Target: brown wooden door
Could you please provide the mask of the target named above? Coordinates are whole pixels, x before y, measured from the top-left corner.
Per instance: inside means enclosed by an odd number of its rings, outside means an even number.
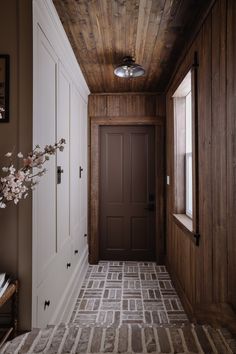
[[[155,168],[154,163],[155,159],[154,144],[154,128],[150,126],[105,126],[100,128],[100,207],[100,259],[127,260],[153,260],[155,255],[155,244],[154,240],[155,230]]]

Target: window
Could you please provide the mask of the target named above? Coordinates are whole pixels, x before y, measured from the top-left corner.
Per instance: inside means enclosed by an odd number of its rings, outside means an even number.
[[[192,211],[193,203],[192,199],[193,195],[192,190],[192,186],[193,182],[192,177],[192,104],[191,99],[192,101],[191,89],[190,92],[186,95],[185,100],[186,98],[185,107],[185,111],[186,140],[185,162],[185,180],[186,202],[186,215],[192,218]]]
[[[193,208],[193,191],[194,193],[193,176],[194,167],[193,160],[193,129],[194,131],[192,108],[193,108],[192,101],[193,97],[192,88],[192,71],[189,71],[178,87],[173,96],[174,112],[174,146],[175,156],[174,173],[175,187],[174,185],[175,193],[175,216],[181,215],[181,220],[188,219],[188,225],[191,224],[191,228],[192,230]]]

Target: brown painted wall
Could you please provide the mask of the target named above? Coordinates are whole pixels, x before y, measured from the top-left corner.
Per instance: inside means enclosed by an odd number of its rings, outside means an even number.
[[[236,91],[236,27],[235,23],[236,9],[236,4],[234,0],[217,0],[214,5],[178,69],[168,89],[167,98],[167,173],[170,177],[170,184],[167,189],[167,261],[171,272],[185,301],[186,307],[198,318],[218,319],[227,322],[232,320],[232,308],[236,309],[236,204],[235,153],[236,103],[235,99]],[[173,219],[174,207],[174,144],[173,110],[172,95],[180,81],[192,65],[195,51],[198,55],[199,64],[198,71],[198,107],[199,151],[199,200],[200,244],[198,248],[194,243],[194,238],[178,226]]]
[[[26,152],[31,150],[32,140],[32,1],[28,0],[23,0],[19,1],[15,0],[2,0],[0,6],[0,53],[10,55],[10,122],[0,124],[0,165],[4,164],[4,160],[3,155],[14,148],[18,151]],[[21,329],[29,329],[31,324],[31,240],[32,234],[31,217],[32,211],[30,199],[21,202],[19,207],[10,205],[5,209],[0,209],[0,271],[5,271],[18,277],[20,281],[20,302],[19,311],[20,325]]]

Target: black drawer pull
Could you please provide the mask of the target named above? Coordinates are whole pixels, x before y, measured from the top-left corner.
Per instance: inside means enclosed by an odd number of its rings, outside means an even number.
[[[50,300],[45,300],[44,305],[44,309],[45,311],[47,306],[48,308],[50,305]]]
[[[78,254],[78,250],[76,250],[78,249],[74,250],[74,254]]]
[[[87,237],[87,234],[84,234],[84,237]]]
[[[67,263],[67,269],[71,267],[71,263]]]

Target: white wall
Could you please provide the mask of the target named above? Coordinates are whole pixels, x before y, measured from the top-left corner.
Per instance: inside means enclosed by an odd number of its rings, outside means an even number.
[[[67,320],[72,305],[75,300],[88,264],[88,255],[87,238],[83,236],[87,233],[87,103],[89,91],[75,57],[51,0],[33,0],[33,74],[33,93],[33,143],[42,146],[53,143],[60,138],[66,138],[66,144],[64,152],[58,152],[57,156],[52,157],[47,165],[47,173],[36,190],[33,197],[33,326],[40,327],[63,320]],[[63,170],[61,185],[56,183],[56,174],[57,166],[61,166]],[[45,302],[50,301],[50,305],[45,307]],[[83,170],[80,178],[80,166]]]

